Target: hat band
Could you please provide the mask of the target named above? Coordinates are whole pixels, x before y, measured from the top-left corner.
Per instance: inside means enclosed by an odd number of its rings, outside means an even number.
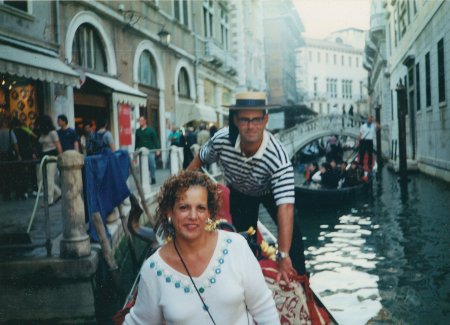
[[[265,99],[237,99],[236,102],[235,106],[244,107],[252,107],[261,106],[265,106]]]

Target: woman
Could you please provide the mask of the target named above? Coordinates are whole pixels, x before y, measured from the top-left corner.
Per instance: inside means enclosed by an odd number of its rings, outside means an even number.
[[[211,225],[216,217],[219,206],[217,187],[205,175],[198,172],[184,171],[168,179],[163,186],[158,198],[157,225],[167,242],[147,260],[141,270],[141,276],[136,303],[125,319],[124,324],[209,324],[253,324],[253,319],[260,324],[280,324],[278,315],[271,293],[266,284],[260,267],[244,238],[239,234],[212,229]]]
[[[57,157],[62,153],[62,149],[57,132],[56,131],[54,125],[50,116],[46,115],[42,115],[39,119],[39,126],[40,134],[38,141],[42,148],[42,157],[46,156],[50,156]],[[48,198],[48,204],[51,206],[55,204],[61,197],[61,191],[57,184],[55,183],[55,179],[57,171],[57,163],[48,163],[47,166]],[[39,164],[37,168],[37,175],[38,185],[42,180],[42,171]]]
[[[3,195],[3,199],[6,201],[11,199],[11,189],[14,184],[13,178],[15,175],[15,170],[14,165],[10,164],[11,161],[20,160],[20,156],[19,149],[16,136],[14,132],[9,128],[8,124],[8,120],[4,116],[0,115],[0,162],[10,163],[8,164],[0,164],[0,185],[1,191]]]

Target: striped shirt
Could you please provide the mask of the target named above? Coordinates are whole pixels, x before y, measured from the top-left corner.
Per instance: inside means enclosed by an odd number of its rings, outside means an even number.
[[[293,168],[289,158],[281,144],[271,133],[264,130],[263,141],[258,151],[251,157],[245,157],[240,149],[240,138],[239,136],[234,147],[229,139],[229,128],[223,128],[216,133],[200,150],[200,158],[203,163],[210,164],[216,162],[220,163],[224,171],[226,183],[231,186],[236,190],[247,195],[256,197],[265,195],[272,192],[277,205],[291,203],[295,203],[294,178]]]

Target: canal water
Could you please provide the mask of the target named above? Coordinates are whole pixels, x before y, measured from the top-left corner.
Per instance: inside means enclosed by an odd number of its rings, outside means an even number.
[[[309,210],[304,207],[307,203],[297,199],[297,216],[301,221],[307,264],[307,269],[310,273],[311,285],[340,324],[347,325],[372,324],[450,324],[450,185],[422,174],[410,174],[410,180],[406,186],[401,187],[397,179],[397,175],[384,168],[374,181],[371,192],[358,195],[350,202],[329,208],[324,201],[321,209]],[[269,222],[270,217],[266,215],[262,217],[263,222]]]

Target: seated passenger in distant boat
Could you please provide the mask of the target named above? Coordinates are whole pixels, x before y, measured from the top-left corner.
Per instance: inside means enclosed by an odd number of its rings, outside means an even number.
[[[347,162],[343,161],[339,166],[339,179],[338,188],[339,188],[343,187],[343,183],[344,184],[347,172],[347,168],[348,166]]]
[[[330,168],[329,170],[330,174],[330,178],[328,188],[337,188],[339,183],[340,177],[340,170],[338,167],[335,159],[332,159],[329,164]]]
[[[335,186],[334,185],[333,176],[331,172],[331,168],[329,163],[325,162],[321,164],[320,171],[313,176],[313,180],[316,181],[320,179],[320,183],[322,188],[330,189],[335,188],[337,187]]]
[[[349,171],[348,169],[347,171],[343,185],[343,187],[350,187],[355,186],[361,183],[361,180],[360,171],[358,167],[358,163],[356,161],[352,161],[351,164]]]
[[[313,178],[314,174],[318,172],[319,170],[317,162],[312,162],[308,167],[306,170],[305,175],[305,180],[304,185],[308,185],[312,183],[310,182],[313,182]],[[319,181],[320,183],[320,180]]]

